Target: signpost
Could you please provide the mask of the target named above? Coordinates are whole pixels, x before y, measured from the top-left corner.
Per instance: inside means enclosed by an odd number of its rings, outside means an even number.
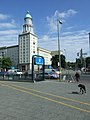
[[[33,55],[32,58],[32,78],[33,82],[35,82],[35,78],[34,65],[42,65],[43,78],[44,81],[45,77],[45,67],[44,69],[45,65],[44,57],[39,55]]]

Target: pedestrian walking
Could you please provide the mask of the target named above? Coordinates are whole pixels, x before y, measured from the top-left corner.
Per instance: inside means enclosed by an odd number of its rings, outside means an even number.
[[[75,74],[75,78],[78,83],[80,79],[80,75],[77,71]]]

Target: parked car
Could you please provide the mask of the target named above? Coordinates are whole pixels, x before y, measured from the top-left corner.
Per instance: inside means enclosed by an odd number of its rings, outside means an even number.
[[[46,72],[45,73],[45,79],[49,79],[50,77],[50,73]],[[37,77],[40,78],[44,77],[43,76],[43,73],[39,73]]]
[[[9,74],[21,75],[23,73],[18,69],[9,69],[8,71],[8,75]]]
[[[59,78],[59,74],[51,72],[50,75],[51,80],[52,79],[56,79]]]
[[[7,72],[5,71],[0,71],[0,75],[7,75]]]
[[[51,72],[55,73],[59,75],[60,73],[60,71],[55,69],[45,69],[45,73],[46,72],[50,73]]]
[[[45,72],[45,79],[55,79],[59,78],[59,74],[52,72]],[[39,73],[38,76],[38,78],[42,78],[43,77],[43,73]]]

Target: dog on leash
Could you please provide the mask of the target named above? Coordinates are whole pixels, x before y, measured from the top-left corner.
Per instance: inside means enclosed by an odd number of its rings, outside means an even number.
[[[80,93],[82,94],[86,93],[86,89],[85,85],[81,84],[78,85],[78,86],[80,89]]]

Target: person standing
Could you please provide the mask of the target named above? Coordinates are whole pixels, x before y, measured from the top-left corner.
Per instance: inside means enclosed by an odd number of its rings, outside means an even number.
[[[77,72],[75,74],[76,81],[79,82],[80,78],[80,74]]]

